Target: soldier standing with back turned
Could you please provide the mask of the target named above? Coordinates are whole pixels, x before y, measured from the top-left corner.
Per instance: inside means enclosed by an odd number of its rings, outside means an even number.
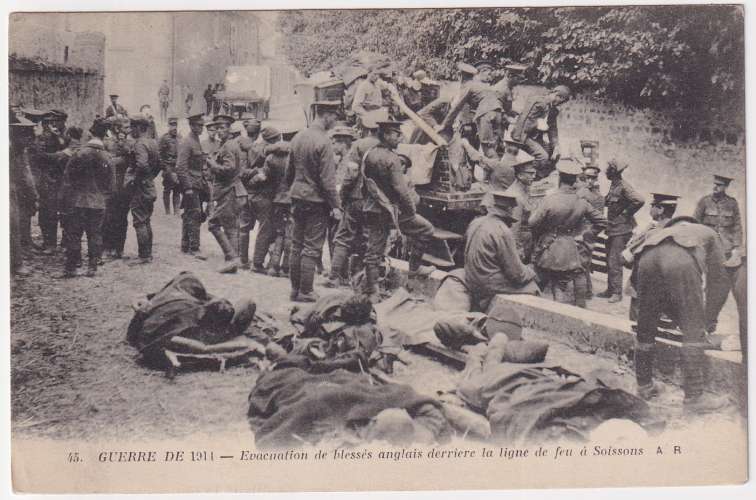
[[[182,201],[182,229],[181,252],[192,255],[203,261],[204,257],[200,252],[200,230],[202,222],[202,203],[209,199],[209,188],[204,175],[205,156],[199,139],[204,127],[204,118],[202,113],[188,117],[191,132],[179,142],[176,167],[179,184],[183,194]]]

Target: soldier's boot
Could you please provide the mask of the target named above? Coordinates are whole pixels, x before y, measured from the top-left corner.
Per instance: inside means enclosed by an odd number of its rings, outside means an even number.
[[[596,294],[597,297],[602,298],[610,298],[614,294],[612,289],[608,287],[605,291]]]
[[[234,250],[227,236],[222,228],[214,228],[212,233],[221,248],[227,263],[218,270],[219,273],[234,273],[238,270],[239,262]]]
[[[190,223],[188,216],[185,212],[182,216],[182,223],[181,246],[181,252],[187,254],[191,252],[190,237],[191,230]]]
[[[635,350],[634,362],[636,375],[637,389],[638,396],[646,400],[650,399],[658,395],[660,391],[659,386],[654,383],[653,378],[653,355],[654,343],[638,343]]]
[[[608,303],[618,303],[622,301],[622,294],[618,293],[615,293],[608,299]]]
[[[149,225],[143,224],[134,227],[137,238],[138,250],[139,259],[133,264],[144,264],[151,261],[151,243],[150,230]]]
[[[291,239],[289,236],[285,235],[283,239],[283,248],[281,264],[281,272],[287,275],[290,271],[290,266],[291,244]]]
[[[147,250],[149,258],[151,259],[153,255],[153,232],[151,224],[151,221],[147,223],[147,235],[148,239],[147,244]]]
[[[574,299],[576,307],[586,308],[587,306],[586,302],[587,288],[586,276],[584,272],[580,271],[576,276],[573,282]]]
[[[250,234],[246,231],[242,231],[239,240],[239,255],[242,269],[249,269],[250,265],[249,260]]]
[[[178,190],[174,190],[173,192],[172,190],[172,199],[173,211],[174,215],[180,215],[181,198],[181,194]]]
[[[378,286],[380,275],[380,268],[378,265],[370,264],[366,264],[365,269],[365,275],[363,292],[370,300],[374,304],[381,301]]]
[[[696,345],[682,345],[682,351],[683,385],[684,392],[683,409],[686,414],[691,415],[713,412],[719,410],[728,404],[730,400],[725,396],[708,393],[703,391],[706,371],[707,359],[703,347]]]
[[[317,271],[317,267],[318,259],[307,255],[302,255],[300,270],[300,279],[299,290],[296,301],[301,302],[317,302],[318,296],[313,290],[314,278]]]
[[[171,191],[165,191],[164,189],[163,194],[163,201],[165,213],[166,215],[170,215],[171,213]],[[175,210],[174,208],[174,212],[175,214]]]
[[[280,264],[283,248],[283,237],[279,235],[275,239],[272,244],[270,248],[269,261],[269,266],[268,275],[276,277],[280,276],[281,268]]]
[[[344,271],[348,258],[348,248],[338,245],[334,249],[331,261],[331,269],[327,281],[322,285],[329,288],[336,288],[340,286],[342,277],[344,275]]]
[[[408,264],[408,278],[428,277],[432,272],[436,270],[435,266],[422,266],[422,260],[423,252],[416,249],[410,253]]]
[[[590,301],[593,297],[593,290],[591,274],[590,268],[589,268],[585,270],[585,278],[586,284],[585,299]]]
[[[290,264],[289,271],[289,275],[291,286],[290,298],[293,302],[297,300],[301,282],[301,257],[292,252],[290,260],[288,263]]]

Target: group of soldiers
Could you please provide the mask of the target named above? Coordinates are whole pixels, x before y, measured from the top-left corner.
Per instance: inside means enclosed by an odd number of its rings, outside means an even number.
[[[427,275],[433,267],[421,265],[436,228],[418,212],[419,199],[407,174],[413,162],[396,151],[403,139],[402,124],[383,112],[381,68],[373,68],[357,88],[351,108],[357,115],[357,128],[346,125],[342,101],[317,101],[312,105],[313,119],[305,130],[282,132],[253,118],[239,120],[220,113],[207,122],[204,113],[188,116],[189,135],[179,137],[176,117],[168,117],[168,131],[156,141],[153,121],[147,115],[129,115],[113,95],[105,118],[95,118],[84,143],[82,129],[65,127],[66,113],[54,110],[38,115],[18,109],[11,113],[12,208],[13,266],[15,274],[27,274],[22,255],[32,244],[29,224],[37,207],[45,254],[57,246],[57,222],[61,223],[66,256],[62,277],[74,277],[81,262],[81,238],[86,232],[88,243],[87,275],[95,275],[104,258],[122,259],[130,212],[140,254],[133,264],[148,264],[153,260],[151,217],[156,196],[154,178],[162,171],[165,212],[182,208],[181,252],[203,260],[199,231],[204,221],[225,256],[220,273],[234,273],[241,269],[278,276],[289,274],[292,301],[313,302],[319,298],[313,289],[327,239],[332,263],[325,287],[345,286],[354,256],[365,265],[361,291],[373,302],[380,300],[378,285],[391,233],[402,233],[409,245],[409,276]],[[599,231],[607,232],[608,289],[596,295],[618,303],[623,296],[623,265],[632,269],[630,279],[631,311],[638,319],[637,374],[640,394],[651,399],[658,391],[651,378],[651,350],[660,314],[667,313],[683,331],[686,403],[705,407],[713,402],[702,399],[702,359],[706,332],[712,332],[727,294],[733,288],[744,325],[744,257],[738,203],[724,192],[731,180],[717,175],[713,194],[702,199],[692,217],[673,217],[678,197],[656,193],[651,204],[652,226],[637,232],[635,217],[645,200],[621,177],[626,166],[612,160],[604,172],[611,185],[606,196],[598,191],[599,166],[561,158],[557,126],[558,107],[572,96],[565,85],[529,98],[519,115],[512,110],[511,78],[492,83],[492,64],[459,64],[460,88],[455,97],[438,99],[417,111],[436,132],[463,145],[464,155],[486,173],[478,180],[488,185],[482,212],[467,228],[465,246],[465,283],[482,311],[498,293],[545,293],[556,300],[583,307],[592,296],[591,273],[593,246]],[[533,182],[553,178],[558,187],[539,201],[532,193]],[[429,131],[412,136],[418,143],[432,139]],[[251,234],[257,224],[257,234],[250,260]],[[42,134],[34,137],[35,120],[41,123]],[[746,340],[741,327],[743,353]]]

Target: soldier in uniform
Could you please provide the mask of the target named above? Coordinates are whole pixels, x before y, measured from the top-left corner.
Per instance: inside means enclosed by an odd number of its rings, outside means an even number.
[[[416,212],[416,207],[408,187],[401,160],[395,151],[402,137],[400,122],[392,121],[378,122],[380,143],[367,152],[362,163],[363,179],[366,195],[363,207],[367,237],[367,249],[365,259],[365,292],[374,302],[379,299],[377,287],[380,274],[380,266],[383,261],[390,230],[395,227],[410,240],[409,276],[413,277],[422,273],[421,264],[424,250],[433,238],[434,229],[432,224]]]
[[[276,146],[281,141],[281,133],[273,127],[264,127],[261,132],[264,158],[262,162],[255,160],[253,165],[248,165],[249,155],[245,155],[245,167],[241,173],[241,177],[248,194],[247,204],[242,213],[240,244],[241,261],[243,269],[249,268],[249,257],[250,233],[258,222],[258,230],[255,242],[252,263],[252,270],[257,273],[268,274],[264,264],[268,251],[275,238],[275,230],[273,226],[273,203],[280,178],[283,173],[281,163],[288,160],[288,147],[280,148]]]
[[[726,402],[726,397],[704,393],[703,388],[707,370],[704,350],[708,345],[705,337],[707,324],[715,323],[729,292],[731,284],[723,265],[725,260],[722,242],[715,231],[701,224],[691,217],[677,217],[645,239],[633,252],[638,268],[639,314],[635,366],[639,397],[649,399],[658,394],[659,389],[653,382],[653,354],[659,319],[662,313],[667,313],[683,332],[683,344],[681,353],[684,397],[683,406],[686,412],[696,413],[720,409]]]
[[[316,118],[308,128],[298,133],[292,141],[288,174],[291,186],[292,241],[290,259],[291,301],[313,302],[318,299],[313,290],[314,277],[318,264],[321,260],[322,250],[326,235],[326,226],[329,215],[340,218],[341,206],[336,183],[336,167],[332,144],[326,132],[334,126],[339,117],[340,102],[316,101],[314,105]]]
[[[42,133],[37,139],[31,150],[30,158],[36,178],[39,200],[38,222],[43,238],[43,247],[42,252],[46,255],[51,255],[55,252],[58,242],[58,229],[59,219],[58,204],[59,198],[58,193],[67,157],[61,153],[67,145],[64,132],[67,115],[61,111],[53,110],[44,115],[42,122]]]
[[[131,125],[128,118],[120,118],[110,117],[112,137],[104,140],[105,149],[111,156],[111,164],[115,172],[115,183],[113,191],[107,198],[103,228],[103,247],[110,259],[122,259],[128,230],[128,216],[130,209],[132,190],[125,185],[125,178],[126,172],[132,165],[134,161],[134,150],[135,140],[132,136]]]
[[[634,251],[650,236],[656,231],[664,227],[673,217],[677,207],[677,201],[679,196],[660,193],[652,193],[652,199],[650,207],[650,213],[652,221],[647,227],[632,236],[622,254],[624,265],[632,269],[626,292],[631,298],[629,317],[631,321],[637,321],[639,303],[637,289],[638,274],[636,262],[634,262],[633,255]]]
[[[276,155],[276,168],[282,168],[273,203],[273,225],[275,232],[275,238],[269,254],[269,274],[277,278],[281,273],[288,274],[289,270],[289,256],[291,245],[291,235],[290,212],[291,205],[289,177],[289,159],[291,148],[290,142],[298,131],[288,131],[281,134],[283,141],[276,144],[276,151],[272,152]]]
[[[620,165],[615,161],[610,161],[607,167],[606,176],[611,182],[610,187],[605,199],[607,212],[608,226],[606,231],[607,237],[607,289],[596,296],[603,298],[608,298],[610,303],[620,302],[622,298],[623,275],[622,254],[637,224],[634,217],[635,213],[644,205],[644,200],[633,188],[629,183],[622,179],[622,173],[628,165]]]
[[[367,78],[361,81],[358,85],[356,89],[352,105],[352,111],[357,115],[359,127],[366,117],[372,121],[388,118],[389,111],[384,105],[382,90],[386,87],[386,83],[381,80],[379,71],[380,69],[375,65],[371,65]]]
[[[348,274],[349,257],[360,248],[360,241],[364,239],[363,184],[361,169],[362,162],[366,153],[379,144],[377,123],[370,121],[363,121],[364,137],[353,142],[346,157],[346,162],[344,166],[344,174],[339,192],[342,201],[343,213],[333,241],[334,248],[331,263],[331,270],[328,281],[323,285],[332,288],[337,287]]]
[[[350,170],[348,155],[355,137],[354,132],[352,128],[344,124],[335,126],[329,133],[336,158],[336,182],[340,194],[348,170]],[[340,224],[340,220],[329,217],[327,228],[327,239],[331,261],[333,258],[335,244],[334,239]],[[342,198],[342,210],[343,208],[343,196]]]
[[[576,194],[575,182],[582,171],[575,161],[561,160],[558,166],[559,176],[559,186],[558,191],[545,197],[531,216],[528,223],[532,230],[536,242],[533,258],[537,271],[546,290],[559,302],[586,307],[586,291],[585,274],[579,248],[583,236],[585,218],[597,229],[606,225],[606,218],[586,201]]]
[[[181,202],[181,193],[176,172],[176,164],[178,144],[181,138],[177,130],[178,117],[170,117],[168,120],[168,131],[160,138],[159,145],[160,160],[162,172],[163,184],[163,200],[165,212],[167,215],[171,213],[171,201],[173,208],[173,213],[178,214],[179,209]]]
[[[517,153],[514,163],[515,180],[503,193],[514,198],[517,202],[513,212],[512,232],[515,238],[520,259],[527,264],[531,264],[533,249],[533,235],[527,220],[535,209],[536,204],[531,195],[530,188],[536,176],[536,171],[533,165],[534,158],[522,150]]]
[[[598,176],[601,169],[597,166],[590,165],[583,167],[583,185],[576,191],[579,197],[586,200],[596,209],[603,213],[605,208],[605,198],[600,192],[600,187],[598,181]],[[593,291],[591,275],[592,271],[592,257],[595,241],[594,237],[599,231],[587,224],[584,234],[583,243],[581,248],[586,275],[587,287],[586,298],[589,299],[593,297]]]
[[[205,258],[200,252],[200,229],[202,222],[202,204],[209,199],[209,187],[204,174],[205,156],[200,141],[200,137],[204,127],[204,118],[201,113],[188,117],[191,132],[179,142],[177,156],[176,171],[183,196],[182,201],[182,228],[181,251],[201,259]]]
[[[11,113],[9,118],[10,140],[10,169],[9,174],[10,196],[9,200],[10,230],[10,245],[11,274],[15,276],[27,276],[32,272],[24,263],[23,246],[20,220],[21,212],[25,209],[32,213],[38,198],[34,180],[28,162],[26,151],[34,139],[34,130],[35,124],[23,117],[19,117],[15,113]]]
[[[102,228],[107,198],[113,192],[115,185],[115,171],[110,163],[111,157],[106,151],[103,141],[110,124],[104,119],[97,117],[89,130],[93,138],[75,152],[66,166],[65,176],[69,183],[69,202],[72,212],[67,224],[67,231],[70,233],[66,239],[66,256],[64,270],[58,277],[67,278],[76,277],[76,267],[81,258],[81,238],[85,232],[87,236],[88,258],[87,276],[94,277],[97,272],[98,261],[101,253],[102,237]]]
[[[247,200],[247,192],[240,177],[242,153],[236,141],[230,140],[229,133],[229,128],[234,119],[227,115],[219,115],[213,118],[216,125],[218,151],[209,154],[208,162],[213,181],[211,189],[211,199],[212,203],[210,215],[208,219],[208,228],[215,238],[223,252],[226,264],[219,269],[219,273],[235,273],[239,266],[239,239],[240,213]]]
[[[170,89],[168,85],[167,80],[163,80],[163,81],[158,91],[158,95],[160,107],[160,120],[164,123],[166,119],[170,120],[168,117],[168,110],[170,102]]]
[[[539,294],[539,289],[535,282],[536,272],[521,261],[513,232],[510,228],[517,221],[513,213],[519,201],[514,197],[500,191],[492,193],[493,200],[487,214],[472,221],[466,233],[465,258],[465,284],[473,293],[476,310],[487,311],[492,298],[499,293],[510,294]]]
[[[62,232],[61,245],[65,249],[69,248],[67,242],[71,235],[71,229],[75,222],[73,219],[75,212],[74,207],[71,202],[72,200],[71,181],[68,169],[64,167],[64,171],[58,193],[58,210]],[[71,158],[81,145],[81,141],[83,134],[82,128],[77,127],[69,127],[66,131],[66,138],[68,145],[65,149],[61,151],[61,161],[63,165],[67,165]],[[101,255],[97,255],[98,264],[102,264]],[[102,248],[101,233],[100,235],[100,244],[98,248],[101,252]],[[106,200],[110,195],[112,190],[108,190],[106,194]],[[107,123],[108,128],[111,123]],[[78,261],[77,265],[82,264]]]
[[[105,114],[106,118],[114,117],[117,118],[128,118],[128,113],[122,105],[117,102],[119,96],[116,94],[111,94],[110,96],[111,104],[106,108],[106,112]]]
[[[511,130],[511,136],[513,140],[523,143],[526,151],[536,158],[536,168],[540,178],[546,178],[553,170],[553,165],[560,157],[559,141],[557,123],[558,107],[571,98],[571,91],[567,86],[559,85],[544,96],[533,96],[526,101],[522,111],[515,122]],[[544,132],[548,137],[548,143],[544,139]]]
[[[132,135],[136,140],[134,144],[133,162],[125,173],[125,185],[132,191],[130,203],[131,216],[137,239],[139,257],[133,264],[146,264],[152,262],[152,256],[153,236],[151,224],[151,218],[157,196],[154,183],[154,179],[160,170],[160,162],[157,142],[153,139],[149,138],[150,122],[148,118],[142,115],[136,115],[131,118]]]
[[[238,138],[239,146],[246,157],[245,167],[249,168],[256,168],[261,167],[265,159],[264,149],[265,145],[259,138],[261,129],[261,125],[260,121],[254,118],[242,120],[246,131],[246,136],[242,136]]]
[[[728,259],[734,250],[741,247],[743,243],[743,233],[739,207],[736,199],[726,194],[726,190],[733,179],[719,175],[715,175],[713,193],[705,196],[698,202],[693,216],[701,223],[715,230],[721,236],[725,255]]]

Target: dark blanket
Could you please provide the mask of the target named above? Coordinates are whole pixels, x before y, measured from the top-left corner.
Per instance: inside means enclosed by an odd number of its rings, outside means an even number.
[[[310,374],[298,368],[288,368],[264,373],[258,380],[250,395],[248,416],[258,448],[281,448],[302,446],[305,442],[316,443],[327,433],[339,428],[363,424],[382,411],[391,408],[405,409],[412,417],[423,404],[440,405],[435,400],[419,395],[410,386],[394,384],[371,385],[365,377],[341,369],[327,374]]]
[[[576,374],[557,366],[538,364],[527,365],[507,363],[501,363],[482,370],[470,370],[459,386],[459,395],[472,407],[488,416],[494,440],[507,443],[517,443],[548,440],[562,437],[572,439],[585,439],[591,431],[603,421],[614,418],[629,419],[643,426],[653,423],[648,405],[641,399],[623,390],[606,387],[600,381],[590,382]]]

